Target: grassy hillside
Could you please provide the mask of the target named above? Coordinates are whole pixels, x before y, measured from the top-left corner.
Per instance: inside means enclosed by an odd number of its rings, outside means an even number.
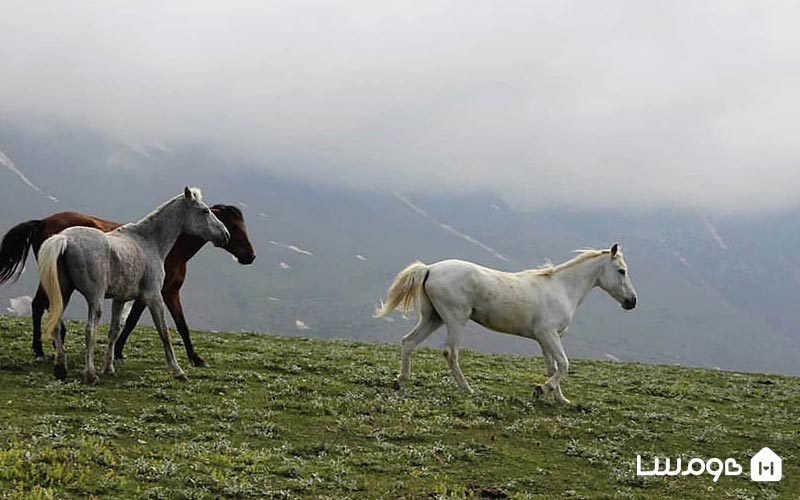
[[[68,341],[70,374],[66,383],[55,382],[50,364],[35,363],[29,352],[29,322],[0,316],[0,498],[441,498],[759,498],[797,498],[800,494],[800,378],[577,360],[563,389],[574,405],[563,407],[532,399],[532,384],[543,380],[541,358],[464,353],[462,365],[476,392],[470,396],[457,391],[438,350],[422,349],[416,355],[411,385],[400,393],[389,388],[398,363],[398,346],[286,338],[244,333],[197,333],[197,350],[213,364],[211,369],[190,369],[188,383],[170,379],[154,331],[145,327],[133,334],[127,360],[114,377],[102,377],[98,386],[85,386],[79,379],[82,367],[80,323],[71,323]],[[767,445],[784,457],[784,480],[779,483],[752,483],[746,475],[712,481],[712,477],[636,478],[635,455],[734,458],[748,470],[750,455]]]

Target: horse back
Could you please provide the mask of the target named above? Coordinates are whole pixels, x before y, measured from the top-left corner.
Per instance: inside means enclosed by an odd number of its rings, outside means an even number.
[[[116,222],[103,219],[78,212],[70,211],[63,211],[51,215],[41,220],[43,224],[38,236],[38,241],[33,242],[34,252],[37,253],[42,244],[46,239],[71,227],[84,227],[93,228],[105,232],[110,231],[122,225]]]
[[[447,260],[431,265],[426,287],[426,292],[437,311],[441,308],[453,308],[467,314],[469,318],[487,328],[501,332],[522,335],[529,333],[542,310],[542,290],[520,273],[509,273],[458,260]]]

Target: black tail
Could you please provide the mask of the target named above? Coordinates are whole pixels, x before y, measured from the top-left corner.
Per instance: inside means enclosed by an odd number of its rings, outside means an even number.
[[[24,268],[25,263],[34,239],[42,227],[43,221],[39,220],[31,220],[19,224],[15,226],[7,232],[0,244],[0,285],[10,280],[16,281]]]

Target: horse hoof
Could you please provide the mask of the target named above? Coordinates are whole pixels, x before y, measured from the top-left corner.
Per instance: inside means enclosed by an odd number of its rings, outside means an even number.
[[[115,353],[114,357],[115,361],[119,362],[123,362],[124,361],[124,357],[122,353]]]
[[[67,375],[67,370],[65,366],[63,365],[56,365],[55,368],[55,375],[58,380],[65,380]]]
[[[86,384],[93,385],[97,384],[99,377],[95,374],[85,374],[84,376],[84,380]]]
[[[35,361],[40,363],[45,361],[45,359],[44,355],[39,356],[38,354],[35,358]]]
[[[188,381],[188,377],[185,372],[181,372],[174,375],[174,378],[181,381]]]
[[[191,360],[194,367],[209,368],[210,364],[206,362],[206,361],[199,357],[196,357]]]
[[[392,388],[397,391],[398,391],[401,389],[401,385],[398,380],[394,380],[392,384]]]
[[[542,385],[536,385],[534,389],[534,398],[537,399],[541,398],[543,396],[544,392]]]

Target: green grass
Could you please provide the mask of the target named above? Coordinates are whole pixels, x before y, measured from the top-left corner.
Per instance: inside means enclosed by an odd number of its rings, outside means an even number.
[[[398,363],[398,347],[341,341],[320,341],[242,333],[196,333],[197,349],[213,366],[208,369],[188,369],[189,382],[171,380],[154,330],[142,327],[132,335],[126,361],[114,376],[103,376],[96,387],[82,383],[82,324],[70,322],[67,342],[70,373],[65,384],[54,380],[51,362],[37,364],[30,353],[29,321],[0,316],[0,498],[354,498],[680,498],[758,499],[800,498],[800,379],[674,367],[576,360],[563,388],[574,403],[566,408],[532,398],[532,384],[545,380],[541,358],[464,352],[461,364],[476,394],[459,393],[438,350],[419,349],[410,385],[399,393],[390,388]],[[744,467],[745,475],[712,480],[712,476],[655,478],[635,476],[635,456],[734,458]],[[765,445],[784,457],[784,479],[779,483],[753,483],[748,479],[749,457]]]

